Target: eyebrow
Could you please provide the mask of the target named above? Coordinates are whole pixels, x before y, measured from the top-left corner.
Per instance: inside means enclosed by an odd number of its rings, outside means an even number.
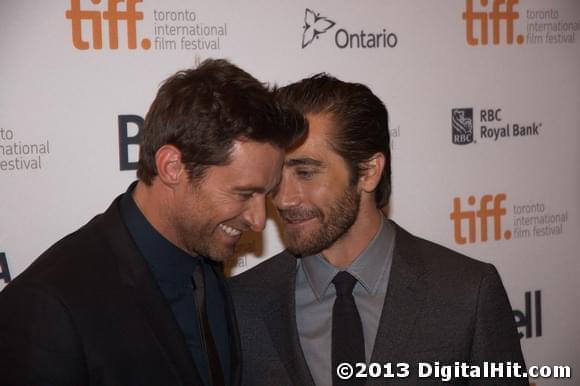
[[[285,161],[284,165],[290,167],[297,166],[316,166],[321,167],[324,165],[323,162],[309,157],[303,157],[301,158],[291,158]]]
[[[253,186],[250,185],[246,186],[240,186],[234,187],[234,190],[238,192],[246,192],[265,193],[266,191],[266,189],[264,187],[260,186]]]

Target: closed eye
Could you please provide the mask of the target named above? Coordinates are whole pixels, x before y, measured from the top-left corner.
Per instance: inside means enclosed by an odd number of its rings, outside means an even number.
[[[267,194],[266,190],[263,186],[255,185],[245,185],[241,186],[234,187],[232,191],[235,196],[241,201],[247,201],[253,197],[257,194]]]
[[[301,179],[307,180],[312,178],[314,175],[318,173],[318,170],[306,169],[296,169],[295,172],[296,176],[300,178]]]
[[[242,201],[246,201],[252,198],[254,194],[254,192],[237,192],[236,194],[239,200]]]

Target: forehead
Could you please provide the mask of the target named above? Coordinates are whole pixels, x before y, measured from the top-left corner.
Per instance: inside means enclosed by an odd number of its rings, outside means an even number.
[[[208,170],[206,181],[210,179],[233,185],[263,187],[267,187],[276,181],[282,162],[284,153],[282,149],[268,143],[261,143],[250,141],[234,141],[230,155],[230,162],[225,165],[221,165],[211,166]]]
[[[329,152],[334,152],[330,144],[333,134],[334,121],[332,115],[329,113],[311,113],[305,115],[308,121],[309,127],[307,135],[300,145],[288,151],[287,155],[290,157],[300,155],[317,156],[316,158],[324,157]]]

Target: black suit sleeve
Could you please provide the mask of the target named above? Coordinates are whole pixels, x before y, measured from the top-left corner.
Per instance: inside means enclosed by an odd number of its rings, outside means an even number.
[[[81,345],[66,307],[57,297],[39,289],[22,288],[12,288],[8,286],[0,296],[0,386],[56,386],[81,385],[85,383],[86,374]]]
[[[478,297],[477,309],[471,353],[471,363],[480,366],[485,362],[506,362],[516,363],[521,366],[520,373],[527,372],[510,304],[499,275],[495,267],[488,264],[486,273],[481,280]],[[471,379],[470,385],[489,385],[490,381],[497,385],[528,385],[528,378],[505,378]]]

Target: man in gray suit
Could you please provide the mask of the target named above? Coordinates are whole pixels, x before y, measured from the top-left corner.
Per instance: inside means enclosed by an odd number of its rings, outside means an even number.
[[[438,384],[448,381],[464,384],[527,385],[524,362],[509,302],[497,270],[493,265],[477,261],[410,234],[384,216],[381,209],[387,205],[390,192],[390,163],[388,117],[384,104],[364,85],[343,82],[327,75],[320,74],[278,90],[279,101],[302,112],[309,122],[309,133],[306,139],[286,154],[282,181],[272,197],[284,226],[287,249],[257,267],[231,279],[231,283],[241,336],[243,359],[243,383],[247,385],[331,385]],[[345,360],[351,367],[336,367]]]

